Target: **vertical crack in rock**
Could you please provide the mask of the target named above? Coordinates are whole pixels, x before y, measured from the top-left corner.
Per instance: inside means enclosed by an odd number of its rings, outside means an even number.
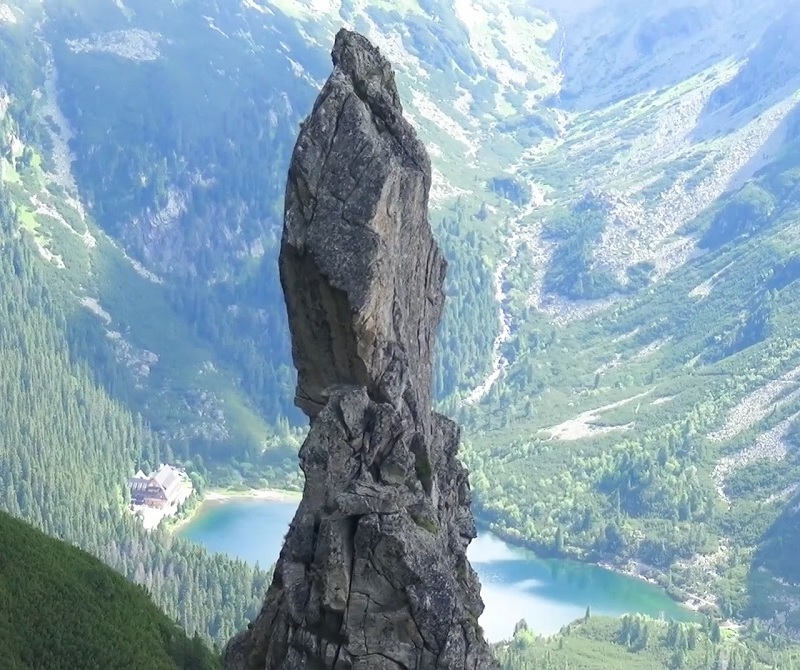
[[[334,68],[299,134],[288,176],[280,266],[298,377],[295,403],[311,418],[310,432],[299,453],[305,480],[304,494],[285,541],[263,608],[254,622],[226,646],[226,669],[337,670],[483,670],[495,667],[477,621],[483,609],[478,580],[465,555],[475,530],[467,472],[457,459],[459,428],[450,420],[431,411],[431,382],[435,335],[443,307],[446,262],[432,235],[427,216],[431,169],[427,152],[403,114],[391,66],[363,36],[342,29],[337,35],[332,53]]]

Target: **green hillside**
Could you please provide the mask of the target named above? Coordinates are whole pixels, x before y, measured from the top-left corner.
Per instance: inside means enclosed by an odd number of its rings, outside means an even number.
[[[219,667],[218,660],[198,637],[191,641],[178,626],[156,608],[143,588],[132,584],[85,552],[49,537],[0,511],[0,666],[5,670],[32,670],[38,668],[49,670],[105,670],[109,668],[137,670],[212,670]]]
[[[796,315],[800,302],[800,52],[790,34],[800,23],[800,11],[777,0],[754,4],[728,0],[641,2],[363,0],[246,0],[222,4],[212,0],[0,0],[0,278],[10,289],[0,296],[1,439],[16,450],[0,450],[0,506],[52,534],[67,537],[150,590],[156,602],[188,629],[222,641],[257,608],[267,574],[175,541],[163,532],[146,533],[125,512],[125,477],[165,459],[187,467],[198,486],[300,486],[296,454],[307,424],[292,406],[294,376],[276,262],[286,170],[297,127],[330,67],[328,51],[334,32],[344,23],[370,36],[395,64],[405,112],[427,144],[434,170],[430,217],[450,263],[434,381],[440,408],[463,424],[477,517],[503,537],[543,553],[604,562],[657,579],[674,594],[725,618],[760,617],[775,630],[800,635],[800,577],[796,560],[800,521],[800,350]],[[89,470],[93,486],[73,486]]]
[[[96,320],[80,307],[62,299],[54,269],[38,262],[35,232],[25,226],[25,210],[14,205],[4,185],[0,184],[0,309],[0,385],[3,401],[0,405],[0,503],[5,510],[50,534],[76,544],[98,557],[129,579],[147,587],[155,602],[191,634],[198,632],[222,644],[257,611],[270,575],[222,555],[211,555],[186,541],[170,538],[166,531],[147,532],[128,511],[126,482],[139,465],[176,459],[170,447],[138,415],[112,394],[117,373],[113,354],[98,335]],[[201,463],[191,466],[188,462],[202,491],[204,480]]]
[[[48,533],[89,551],[128,579],[147,588],[155,603],[188,632],[222,644],[256,613],[270,575],[224,555],[212,555],[161,530],[148,533],[128,511],[127,479],[140,467],[151,468],[164,461],[186,465],[200,491],[208,484],[215,461],[202,435],[214,434],[248,449],[250,431],[264,431],[264,424],[234,389],[224,363],[210,364],[214,356],[186,323],[172,316],[170,292],[97,227],[79,200],[63,164],[63,148],[50,134],[58,119],[43,97],[30,96],[32,88],[46,87],[48,50],[32,32],[43,8],[33,2],[15,23],[0,23],[0,278],[5,289],[0,294],[0,389],[0,508]],[[210,406],[223,402],[237,420],[220,419]],[[112,319],[103,318],[112,304],[120,307]],[[167,356],[160,346],[171,347]]]
[[[551,638],[539,638],[521,622],[511,641],[494,646],[502,670],[624,670],[761,670],[795,670],[800,665],[800,650],[786,640],[778,638],[753,626],[737,631],[722,628],[712,622],[697,624],[683,624],[627,615],[618,620],[599,617],[576,621]]]
[[[697,238],[700,252],[677,271],[588,316],[553,325],[536,313],[519,324],[506,347],[514,361],[483,405],[462,414],[475,444],[469,455],[481,513],[501,533],[543,551],[626,565],[631,561],[682,598],[687,590],[715,603],[725,616],[775,616],[776,611],[790,613],[779,625],[794,628],[798,623],[789,588],[768,576],[795,583],[797,483],[800,479],[797,312],[800,302],[798,176],[800,143],[790,130],[772,160],[677,232]],[[587,217],[585,203],[566,220],[585,231],[608,217]],[[555,211],[547,220],[552,227],[564,221],[564,211]]]

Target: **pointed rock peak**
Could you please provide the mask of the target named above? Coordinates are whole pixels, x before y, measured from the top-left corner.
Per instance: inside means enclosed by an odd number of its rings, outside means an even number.
[[[495,667],[477,621],[483,610],[478,580],[465,555],[475,530],[467,472],[458,460],[459,429],[452,421],[432,411],[430,393],[435,336],[444,301],[443,286],[446,264],[431,231],[427,213],[431,171],[426,151],[403,114],[390,65],[362,35],[340,30],[333,49],[334,69],[298,135],[287,182],[284,228],[279,262],[298,377],[296,401],[311,419],[310,431],[299,453],[305,480],[304,494],[285,541],[262,611],[249,629],[230,641],[225,654],[225,669],[300,670],[310,668],[337,670],[486,670]]]
[[[332,53],[335,66],[299,135],[290,166],[285,208],[285,224],[280,257],[280,269],[292,335],[294,361],[298,371],[296,402],[311,418],[324,406],[331,390],[345,386],[364,386],[371,398],[397,404],[405,393],[419,406],[429,408],[434,339],[444,301],[443,286],[446,263],[431,233],[427,212],[432,169],[425,148],[403,116],[391,66],[362,35],[340,30]]]
[[[366,101],[385,101],[386,106],[392,108],[398,113],[402,113],[402,107],[394,79],[394,74],[390,64],[382,55],[379,49],[373,45],[361,34],[343,28],[337,33],[332,51],[333,65],[351,80],[354,90]]]

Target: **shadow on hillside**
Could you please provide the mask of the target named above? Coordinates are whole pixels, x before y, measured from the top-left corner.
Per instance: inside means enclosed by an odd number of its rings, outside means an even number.
[[[791,7],[769,26],[759,41],[750,52],[741,68],[733,78],[713,91],[704,106],[692,135],[692,141],[703,142],[721,135],[729,135],[739,130],[770,108],[796,91],[800,72],[800,43],[795,38],[800,29],[800,7]]]
[[[726,191],[731,192],[741,188],[745,182],[755,176],[774,160],[779,159],[785,151],[787,145],[800,139],[800,102],[791,109],[778,126],[774,129],[753,154],[751,158],[735,173],[731,176],[726,186]]]
[[[795,492],[788,501],[779,517],[768,527],[757,546],[747,577],[747,589],[749,596],[748,614],[770,621],[772,626],[779,631],[787,627],[796,629],[800,627],[800,547],[800,493]]]
[[[87,370],[94,383],[125,409],[142,416],[145,423],[183,458],[196,453],[204,458],[225,461],[232,457],[253,462],[262,453],[262,439],[282,419],[301,426],[305,418],[293,405],[295,376],[290,366],[291,348],[276,259],[277,249],[270,249],[257,269],[234,285],[221,283],[211,288],[173,285],[144,280],[132,266],[108,249],[97,256],[93,269],[97,288],[96,303],[76,307],[66,320],[71,361]],[[280,459],[293,453],[280,448]]]
[[[572,24],[565,25],[561,38],[557,37],[551,42],[554,58],[561,49],[567,55],[562,61],[564,80],[560,103],[570,111],[586,111],[649,92],[669,89],[682,83],[729,57],[742,58],[749,44],[746,36],[718,47],[714,45],[721,29],[720,18],[708,7],[681,6],[662,11],[654,11],[632,23],[619,19],[614,30],[597,37],[597,25],[609,22],[601,10],[576,17]]]

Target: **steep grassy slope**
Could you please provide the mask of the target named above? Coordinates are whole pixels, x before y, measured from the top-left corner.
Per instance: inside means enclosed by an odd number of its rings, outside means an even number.
[[[211,670],[218,667],[218,661],[199,639],[191,640],[154,605],[143,588],[131,584],[89,554],[51,538],[0,511],[0,664],[5,669],[45,668],[53,670],[124,668],[162,670]]]

